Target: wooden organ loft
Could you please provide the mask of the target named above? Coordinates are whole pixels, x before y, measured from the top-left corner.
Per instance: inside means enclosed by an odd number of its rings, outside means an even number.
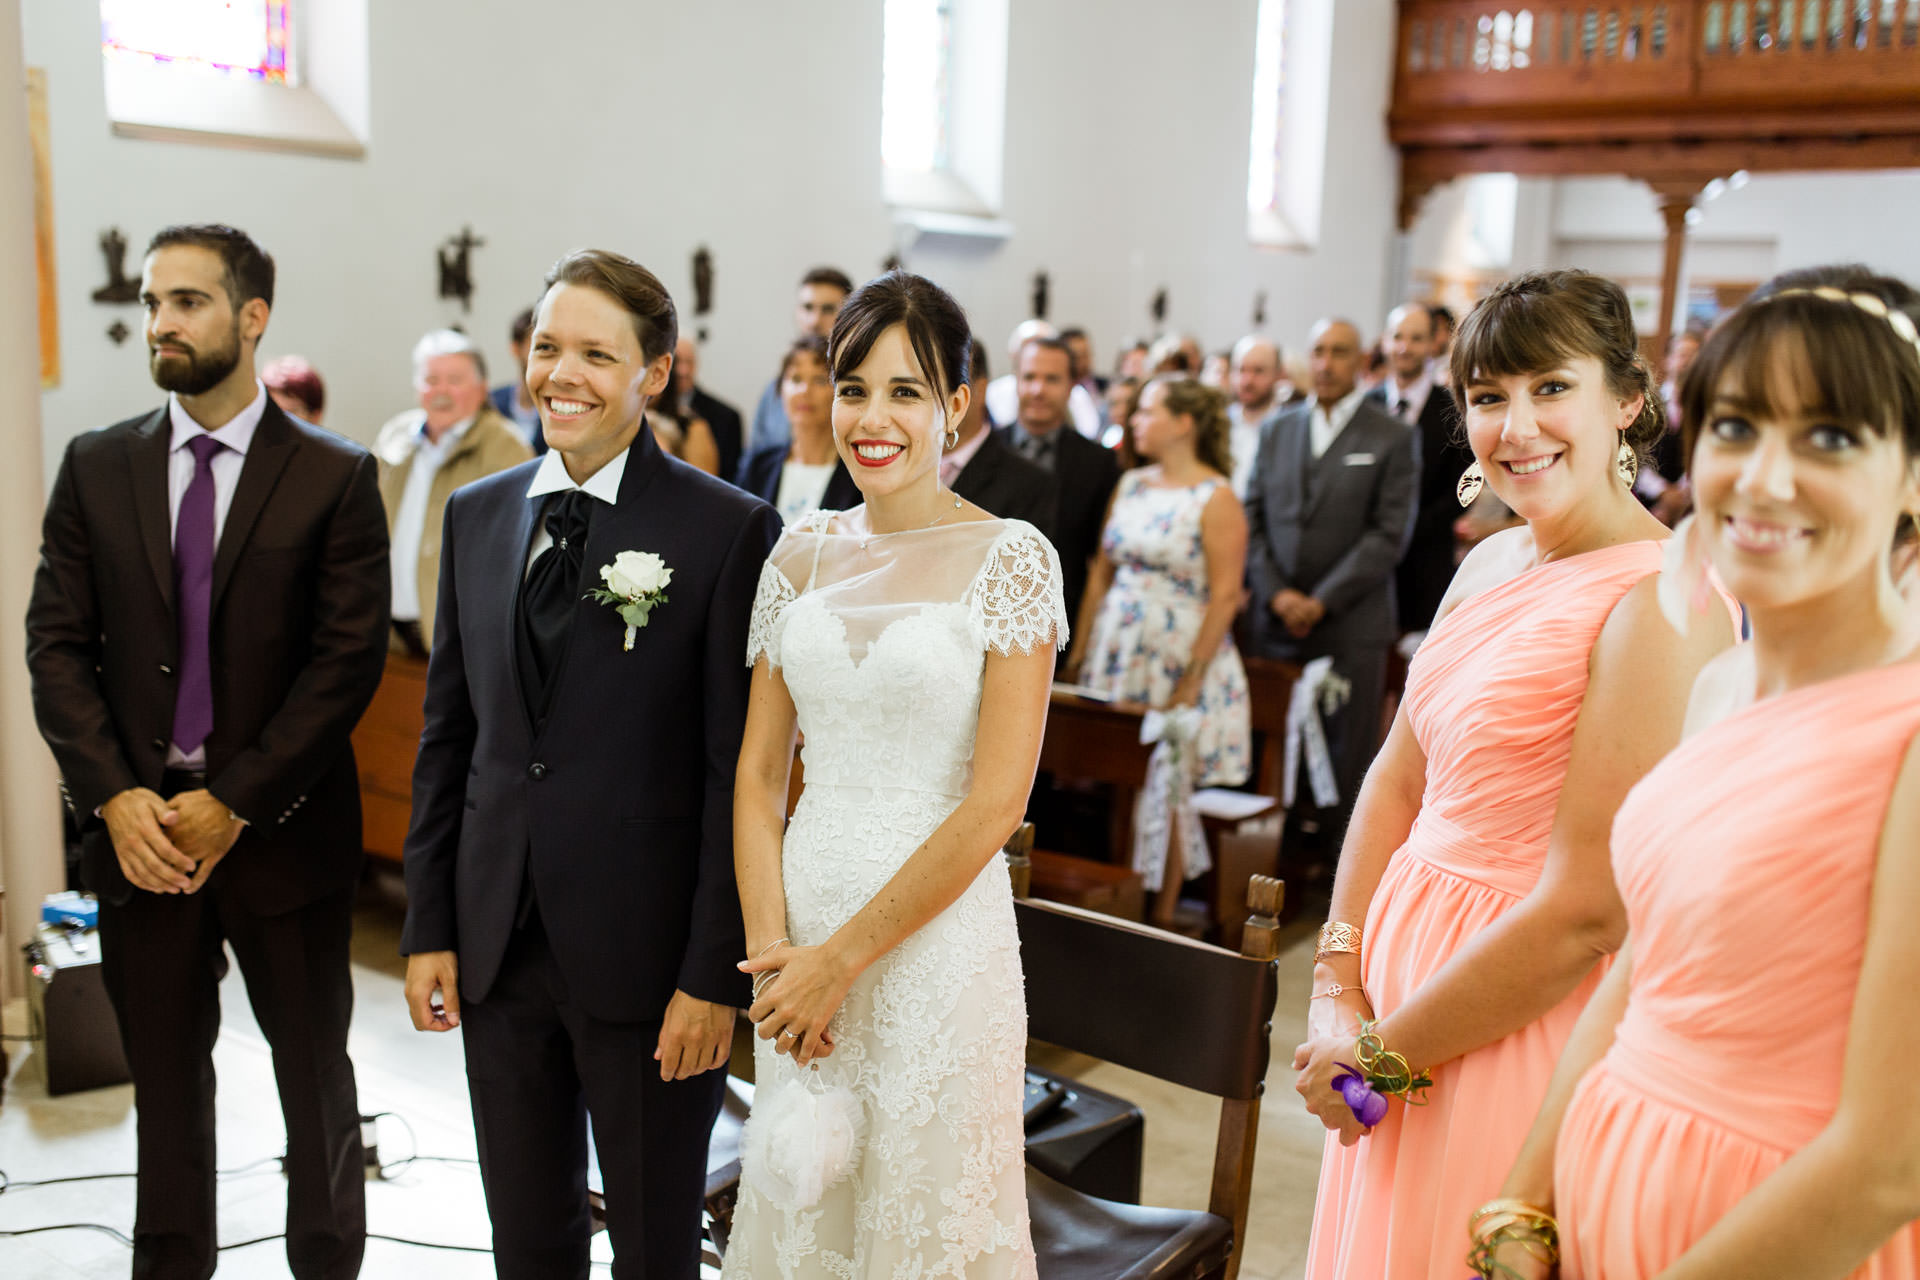
[[[1659,335],[1670,333],[1689,210],[1708,181],[1745,172],[1920,168],[1920,0],[1674,0],[1668,3],[1501,3],[1496,0],[1401,0],[1389,134],[1401,154],[1400,228],[1409,230],[1425,197],[1439,185],[1469,174],[1622,175],[1644,181],[1658,196],[1667,227]]]

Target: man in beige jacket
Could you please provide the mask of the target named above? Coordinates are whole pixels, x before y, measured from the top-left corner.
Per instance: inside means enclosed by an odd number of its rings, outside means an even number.
[[[392,547],[392,585],[393,651],[423,655],[431,644],[439,570],[443,519],[448,497],[456,488],[531,459],[532,454],[519,431],[489,404],[484,359],[467,336],[451,330],[437,330],[420,339],[413,352],[414,383],[420,406],[394,417],[379,430],[374,447]]]

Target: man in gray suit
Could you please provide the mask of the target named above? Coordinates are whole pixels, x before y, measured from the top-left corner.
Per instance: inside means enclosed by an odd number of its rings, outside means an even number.
[[[1419,436],[1380,406],[1366,400],[1357,380],[1364,359],[1359,331],[1344,320],[1322,320],[1312,331],[1310,359],[1313,395],[1270,421],[1264,429],[1245,501],[1249,530],[1248,569],[1253,648],[1260,655],[1305,665],[1323,656],[1332,658],[1332,675],[1319,701],[1338,796],[1338,804],[1320,810],[1305,777],[1298,780],[1289,831],[1329,854],[1336,852],[1358,788],[1378,744],[1387,652],[1397,638],[1394,575],[1414,522],[1420,465]]]

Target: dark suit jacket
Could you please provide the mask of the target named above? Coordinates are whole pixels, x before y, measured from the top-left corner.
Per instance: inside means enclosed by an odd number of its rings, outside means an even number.
[[[493,388],[489,394],[489,401],[500,414],[514,424],[517,434],[521,428],[515,414],[518,385],[509,383]],[[530,445],[536,456],[547,452],[548,447],[544,438],[543,428],[537,420],[534,425]]]
[[[1466,444],[1451,392],[1436,385],[1430,392],[1415,425],[1422,453],[1416,516],[1407,549],[1396,575],[1397,621],[1402,631],[1416,631],[1428,628],[1455,571],[1453,525],[1460,512],[1455,492],[1461,475],[1475,459]],[[1369,398],[1386,409],[1385,388],[1370,393]]]
[[[358,779],[349,735],[373,696],[384,670],[389,622],[388,538],[374,459],[359,445],[287,416],[270,401],[248,448],[216,552],[209,624],[215,722],[205,745],[209,791],[250,823],[218,871],[244,904],[265,915],[290,910],[353,884],[363,855]],[[68,803],[83,826],[83,873],[91,889],[116,904],[132,896],[96,809],[128,787],[160,788],[172,732],[178,663],[168,473],[171,424],[166,408],[76,437],[65,453],[45,515],[43,545],[27,617],[28,653],[36,720],[58,763]]]
[[[1060,433],[1052,476],[1056,501],[1056,515],[1050,536],[1061,559],[1063,586],[1068,618],[1077,618],[1080,600],[1085,590],[1090,563],[1098,547],[1108,504],[1119,477],[1119,464],[1113,453],[1081,435],[1068,423],[1057,429]],[[995,429],[1014,456],[1009,427]]]
[[[997,434],[990,429],[976,451],[954,480],[953,491],[999,518],[1026,520],[1051,541],[1054,535],[1057,501],[1053,479],[1044,469],[1020,456]]]
[[[781,479],[790,448],[787,442],[761,447],[748,454],[741,464],[735,485],[771,504],[776,502]],[[837,460],[821,501],[822,510],[846,510],[861,504],[865,500],[842,460]]]
[[[1350,421],[1317,462],[1310,455],[1310,403],[1290,408],[1266,424],[1245,503],[1249,529],[1248,571],[1254,641],[1262,656],[1293,660],[1391,645],[1397,637],[1393,577],[1406,543],[1414,515],[1420,456],[1416,434],[1378,405],[1363,399]],[[1295,640],[1268,605],[1282,588],[1293,588],[1321,600],[1327,614],[1305,640]]]
[[[693,391],[690,407],[693,414],[706,421],[714,437],[719,453],[719,477],[728,479],[736,474],[743,449],[743,432],[741,416],[736,409],[696,386]]]
[[[627,652],[615,609],[583,597],[576,609],[544,719],[534,724],[522,695],[516,649],[518,596],[541,502],[525,495],[538,463],[526,463],[458,490],[447,505],[436,628],[404,861],[409,904],[401,952],[457,950],[463,998],[483,1002],[495,981],[514,926],[521,885],[529,872],[548,941],[574,999],[592,1016],[623,1023],[659,1019],[676,988],[706,1000],[744,1006],[749,984],[735,967],[744,954],[744,930],[733,870],[732,791],[748,692],[747,628],[762,565],[780,530],[777,516],[761,502],[665,454],[644,429],[630,450],[615,507],[596,506],[583,564],[588,580],[623,550],[652,551],[674,572],[666,596]]]

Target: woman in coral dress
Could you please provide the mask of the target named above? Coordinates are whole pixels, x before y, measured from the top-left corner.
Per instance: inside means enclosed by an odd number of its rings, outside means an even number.
[[[1426,1280],[1461,1270],[1461,1222],[1517,1152],[1567,1036],[1625,926],[1608,868],[1606,836],[1620,798],[1678,739],[1692,677],[1733,635],[1726,615],[1680,638],[1660,615],[1655,588],[1666,532],[1629,491],[1633,461],[1663,430],[1650,376],[1637,356],[1628,302],[1617,285],[1579,271],[1527,274],[1498,288],[1467,318],[1453,347],[1452,369],[1479,475],[1527,523],[1479,544],[1462,566],[1414,663],[1400,713],[1358,796],[1317,961],[1307,1041],[1296,1053],[1299,1091],[1329,1129],[1308,1262],[1310,1280]],[[1373,1043],[1432,1076],[1421,1106],[1396,1097],[1367,1129],[1337,1083],[1358,1062],[1360,1019],[1376,1020]]]
[[[1154,761],[1135,816],[1134,866],[1155,896],[1154,922],[1171,922],[1181,882],[1202,875],[1211,864],[1192,794],[1196,787],[1240,785],[1251,770],[1250,702],[1246,674],[1230,633],[1243,592],[1247,535],[1244,513],[1230,486],[1229,426],[1221,394],[1188,377],[1161,377],[1146,385],[1129,427],[1136,451],[1151,463],[1122,474],[1106,519],[1068,662],[1080,682],[1114,698],[1160,708],[1193,708],[1192,736]]]
[[[1559,1220],[1563,1274],[1584,1280],[1705,1280],[1709,1277],[1920,1278],[1920,1111],[1913,1098],[1920,1034],[1912,1003],[1920,977],[1913,913],[1920,896],[1920,648],[1895,588],[1888,549],[1920,501],[1920,293],[1860,268],[1821,268],[1776,278],[1708,339],[1684,387],[1699,548],[1749,611],[1753,641],[1709,667],[1694,698],[1688,739],[1628,796],[1613,831],[1613,862],[1632,928],[1628,944],[1577,1028],[1535,1129],[1503,1192]],[[1549,1271],[1516,1242],[1498,1253],[1521,1276]]]

